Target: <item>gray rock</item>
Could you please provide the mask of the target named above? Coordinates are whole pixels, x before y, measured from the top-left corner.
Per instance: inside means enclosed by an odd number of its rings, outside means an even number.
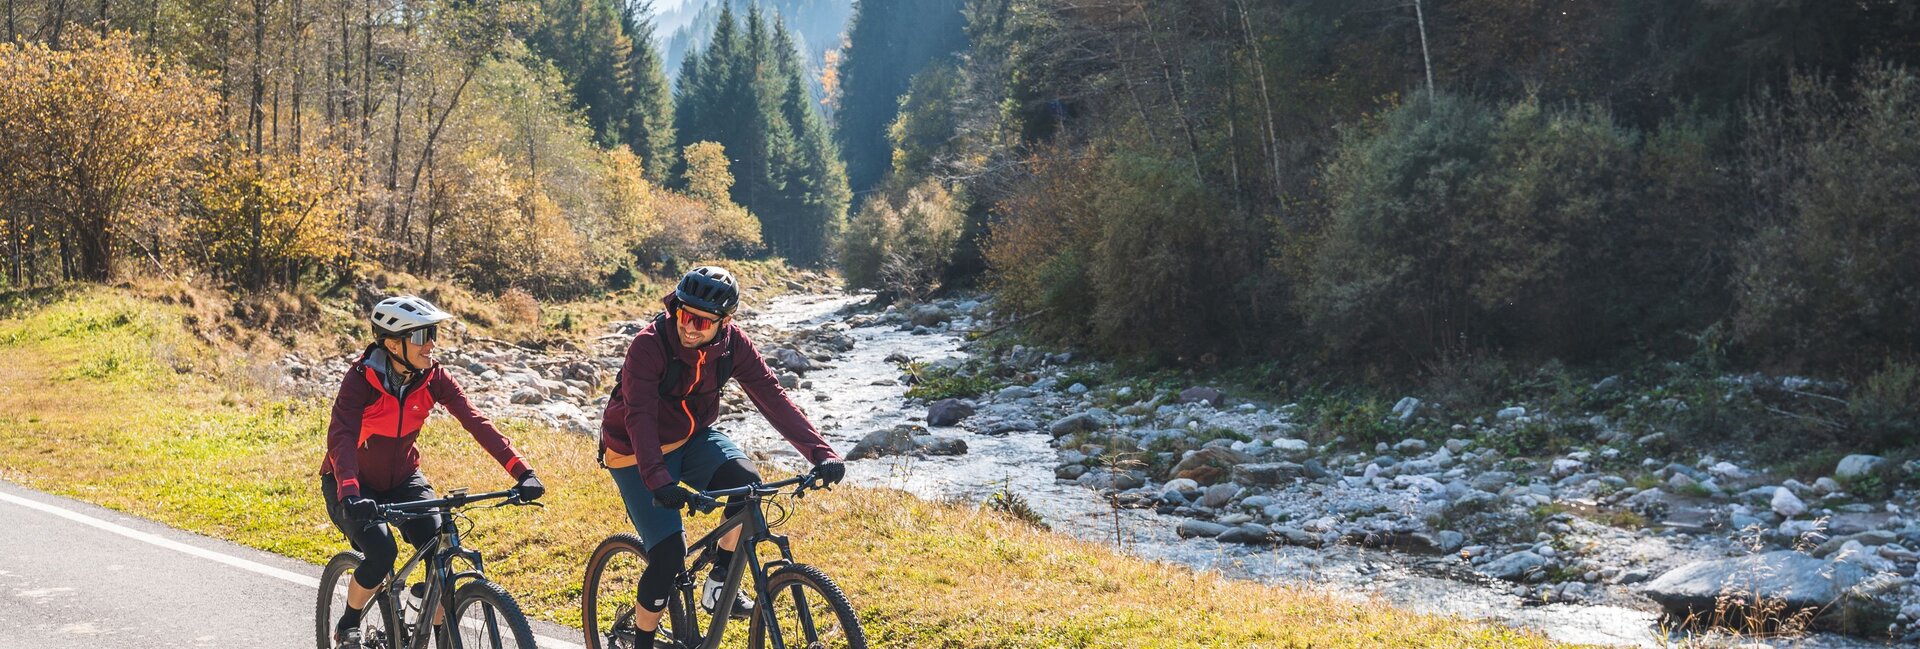
[[[1027,398],[1034,396],[1034,392],[1030,389],[1024,386],[1015,385],[1006,387],[999,391],[996,395],[996,400],[1003,401],[1010,401]]]
[[[968,450],[968,445],[964,439],[953,437],[938,437],[930,435],[915,436],[914,441],[916,446],[915,452],[931,456],[948,456],[965,454]]]
[[[1321,537],[1298,528],[1282,526],[1273,529],[1273,533],[1276,538],[1288,545],[1307,547],[1319,547],[1322,543]]]
[[[1531,575],[1537,574],[1547,566],[1549,562],[1547,558],[1531,551],[1519,551],[1489,562],[1479,568],[1479,572],[1495,578],[1511,581],[1520,581]]]
[[[1219,484],[1208,488],[1200,499],[1199,504],[1205,507],[1218,508],[1225,505],[1241,493],[1242,489],[1238,486],[1233,484]]]
[[[1617,389],[1621,386],[1622,380],[1620,376],[1616,375],[1611,375],[1603,379],[1592,386],[1591,391],[1597,394],[1604,394],[1609,393]]]
[[[932,327],[940,323],[945,322],[951,318],[951,314],[934,305],[924,304],[913,307],[909,315],[909,321],[915,326]]]
[[[813,361],[800,351],[792,347],[782,347],[774,350],[773,355],[774,364],[779,367],[797,373],[804,373],[817,368]]]
[[[1403,440],[1392,447],[1395,452],[1404,455],[1411,455],[1425,452],[1428,446],[1424,440],[1409,438]]]
[[[1851,481],[1863,478],[1873,473],[1885,464],[1886,460],[1879,456],[1859,454],[1845,456],[1838,464],[1834,473],[1835,478],[1842,481]]]
[[[1182,391],[1178,397],[1180,403],[1195,403],[1204,402],[1217,407],[1223,404],[1224,397],[1223,393],[1217,389],[1206,387],[1193,387]]]
[[[1500,409],[1496,414],[1496,418],[1502,420],[1512,420],[1526,415],[1527,411],[1524,407],[1516,406]]]
[[[1271,543],[1270,532],[1262,526],[1254,524],[1245,524],[1228,530],[1216,537],[1219,541],[1252,545],[1263,545]]]
[[[974,408],[965,402],[958,399],[949,398],[937,401],[929,406],[927,418],[928,426],[951,426],[974,414]]]
[[[1807,506],[1787,488],[1781,487],[1776,489],[1770,503],[1772,510],[1784,517],[1791,518],[1807,512]]]
[[[530,405],[536,405],[545,402],[546,398],[540,390],[531,386],[524,386],[517,389],[511,394],[510,401],[515,404]]]
[[[1070,415],[1054,421],[1048,427],[1049,434],[1057,438],[1075,433],[1096,431],[1111,423],[1110,418],[1104,421],[1093,413],[1087,413],[1083,412]]]
[[[1849,542],[1855,542],[1865,546],[1881,546],[1897,542],[1899,537],[1891,531],[1875,530],[1830,539],[1813,549],[1810,553],[1814,557],[1825,558],[1840,550]]]
[[[918,447],[913,428],[903,426],[891,429],[875,431],[862,438],[846,456],[848,460],[857,460],[897,455],[905,455],[914,452]]]
[[[1509,485],[1514,484],[1517,476],[1513,473],[1501,471],[1492,471],[1479,474],[1470,479],[1469,486],[1474,489],[1482,491],[1495,492]]]
[[[1212,538],[1217,537],[1229,530],[1227,526],[1195,519],[1189,519],[1181,522],[1176,529],[1177,534],[1183,538]]]
[[[1642,593],[1662,605],[1671,615],[1711,614],[1723,596],[1750,602],[1754,600],[1785,606],[1787,611],[1818,610],[1813,627],[1843,632],[1883,631],[1898,609],[1889,601],[1867,589],[1856,589],[1871,576],[1861,567],[1852,563],[1825,561],[1797,552],[1784,550],[1755,555],[1690,563],[1660,576],[1642,589]]]
[[[1416,414],[1421,402],[1418,398],[1407,396],[1398,401],[1394,406],[1391,413],[1400,421],[1404,423],[1410,421]]]
[[[1274,462],[1270,463],[1247,463],[1234,466],[1231,473],[1232,479],[1235,483],[1251,486],[1274,486],[1291,482],[1295,479],[1304,475],[1305,471],[1302,465],[1289,462]]]
[[[1274,452],[1291,459],[1300,457],[1310,453],[1310,445],[1304,440],[1285,438],[1276,438],[1268,443]]]
[[[1055,474],[1057,479],[1072,480],[1076,480],[1086,473],[1086,467],[1079,464],[1063,464],[1055,468]]]

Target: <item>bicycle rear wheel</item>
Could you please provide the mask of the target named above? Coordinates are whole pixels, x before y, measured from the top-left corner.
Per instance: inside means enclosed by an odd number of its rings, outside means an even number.
[[[616,534],[605,539],[590,556],[583,579],[581,619],[587,649],[655,649],[651,647],[636,647],[635,605],[639,580],[648,563],[642,540],[633,534]],[[675,621],[688,619],[682,597],[676,593],[670,600],[657,632],[654,647],[666,648],[675,646]]]
[[[494,583],[480,578],[461,585],[454,597],[453,613],[447,625],[453,636],[450,646],[456,649],[536,649],[530,626],[514,599],[502,588]]]
[[[344,552],[333,556],[323,571],[317,593],[315,626],[318,649],[334,649],[334,632],[336,623],[346,608],[348,589],[354,573],[363,561],[363,556],[357,552]],[[398,625],[385,593],[375,593],[367,605],[369,609],[362,614],[361,625],[364,646],[391,649],[397,647],[393,631]]]
[[[802,564],[792,564],[776,570],[769,579],[767,601],[759,603],[766,612],[754,615],[749,630],[749,648],[766,649],[777,645],[789,649],[866,649],[866,641],[856,615],[841,589],[826,575],[816,568]],[[769,626],[767,613],[771,613],[774,624]]]

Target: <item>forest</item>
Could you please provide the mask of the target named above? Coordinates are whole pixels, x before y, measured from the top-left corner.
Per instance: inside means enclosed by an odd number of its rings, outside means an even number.
[[[243,291],[332,284],[366,264],[549,299],[597,295],[697,257],[766,258],[839,269],[850,286],[911,299],[953,289],[985,288],[1031,337],[1163,367],[1284,363],[1293,377],[1389,384],[1463,373],[1482,360],[1612,367],[1710,356],[1727,369],[1814,373],[1911,390],[1920,312],[1917,199],[1920,194],[1920,7],[1900,2],[1625,0],[1610,2],[1231,0],[860,0],[816,73],[794,27],[849,8],[831,3],[714,4],[670,76],[649,3],[617,0],[249,0],[245,2],[8,0],[0,59],[0,215],[8,287],[185,271]]]

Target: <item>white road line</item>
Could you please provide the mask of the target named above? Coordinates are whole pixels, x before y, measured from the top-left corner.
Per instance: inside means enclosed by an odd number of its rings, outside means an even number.
[[[293,572],[246,559],[183,543],[69,510],[55,505],[0,492],[0,500],[53,515],[146,543],[296,584],[318,590],[319,582],[317,577]],[[584,649],[581,645],[556,638],[535,634],[535,641],[539,646],[554,649]]]

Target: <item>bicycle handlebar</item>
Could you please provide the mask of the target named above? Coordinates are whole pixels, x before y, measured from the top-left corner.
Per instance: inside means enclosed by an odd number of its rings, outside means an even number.
[[[376,519],[402,518],[429,515],[438,510],[451,509],[478,502],[504,498],[509,499],[509,504],[515,504],[519,496],[518,487],[506,490],[476,494],[458,494],[441,498],[380,505],[376,506]]]
[[[809,490],[827,488],[822,485],[814,472],[810,471],[805,474],[770,483],[747,485],[728,489],[697,492],[690,497],[688,506],[698,513],[706,513],[723,506],[719,499],[740,496],[759,498],[777,493],[789,486],[800,485],[792,494],[798,496]]]

